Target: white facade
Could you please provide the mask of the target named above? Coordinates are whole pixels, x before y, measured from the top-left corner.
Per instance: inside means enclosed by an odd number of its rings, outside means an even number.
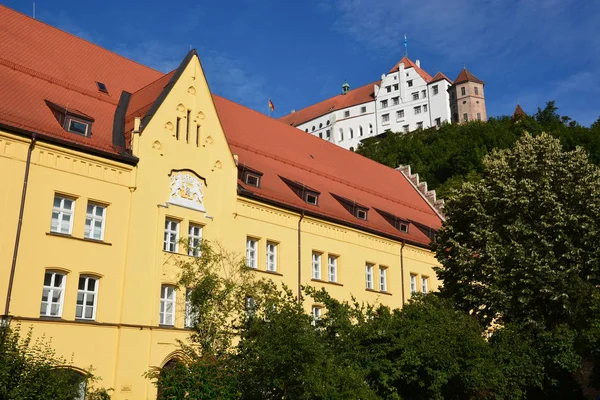
[[[397,69],[383,75],[379,84],[373,86],[373,99],[359,104],[353,104],[344,108],[333,109],[328,113],[295,125],[299,129],[350,150],[355,150],[363,139],[376,136],[387,131],[398,132],[408,132],[451,122],[450,101],[448,90],[451,84],[446,77],[440,74],[433,78],[424,72],[419,73],[419,60],[414,64],[404,57],[399,63]]]

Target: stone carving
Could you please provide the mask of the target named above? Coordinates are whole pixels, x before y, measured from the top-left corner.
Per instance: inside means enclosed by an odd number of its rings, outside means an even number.
[[[199,211],[206,212],[203,200],[205,184],[204,179],[199,177],[191,171],[187,171],[172,171],[171,175],[170,194],[169,203],[193,209]]]

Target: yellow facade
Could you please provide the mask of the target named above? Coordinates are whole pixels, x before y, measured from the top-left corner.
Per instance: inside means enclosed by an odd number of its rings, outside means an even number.
[[[439,283],[432,268],[437,263],[431,251],[259,202],[239,195],[237,191],[237,165],[224,134],[198,58],[194,56],[141,133],[134,133],[132,141],[133,153],[140,161],[134,166],[39,141],[33,147],[27,192],[9,314],[26,326],[33,325],[35,334],[51,337],[54,348],[79,368],[93,367],[103,386],[114,389],[113,399],[153,399],[157,390],[141,375],[152,367],[164,365],[177,350],[176,339],[186,339],[189,333],[184,327],[184,292],[177,292],[177,311],[173,327],[159,325],[161,285],[177,283],[178,271],[168,261],[172,254],[163,250],[165,218],[179,222],[180,237],[186,237],[190,223],[202,226],[202,236],[242,255],[246,252],[246,238],[257,239],[257,275],[269,277],[294,289],[298,287],[298,265],[300,256],[300,284],[326,288],[336,298],[349,299],[351,295],[362,301],[401,307],[404,298],[410,297],[410,275],[416,276],[420,292],[423,277],[428,277],[428,289],[435,290]],[[5,172],[0,194],[0,211],[3,228],[0,232],[0,293],[6,293],[14,249],[27,154],[32,139],[0,130],[0,168]],[[171,174],[184,170],[204,179],[203,212],[169,202]],[[60,318],[40,317],[40,305],[45,271],[66,273],[62,314]],[[99,278],[95,320],[85,322],[74,317],[80,275]],[[50,233],[53,199],[57,193],[75,201],[71,235]],[[99,241],[84,239],[87,202],[106,206],[104,239]],[[327,274],[327,255],[337,256],[337,284],[312,279],[312,254],[322,254],[322,273]],[[277,273],[266,273],[266,241],[277,244]],[[373,291],[365,288],[365,266],[368,262],[373,265]],[[379,291],[379,266],[387,269],[387,289],[385,293]],[[306,307],[309,311],[313,303],[306,299]],[[199,142],[194,141],[196,132],[201,133]]]

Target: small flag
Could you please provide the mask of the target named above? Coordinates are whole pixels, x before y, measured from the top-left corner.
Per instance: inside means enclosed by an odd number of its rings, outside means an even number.
[[[270,99],[268,101],[268,105],[271,112],[273,112],[275,109],[274,105]]]

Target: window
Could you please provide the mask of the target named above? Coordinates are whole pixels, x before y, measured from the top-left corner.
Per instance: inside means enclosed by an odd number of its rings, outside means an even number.
[[[423,105],[423,112],[427,112],[427,105],[425,105],[427,104]]]
[[[314,131],[315,130],[315,126],[312,126],[311,130]]]
[[[393,97],[392,100],[392,104],[395,105],[399,105],[399,97]]]
[[[195,257],[199,257],[201,254],[201,247],[200,249],[202,238],[202,226],[190,223],[188,230],[188,255]]]
[[[419,94],[418,92],[414,92],[413,94],[412,92],[412,100],[419,100]]]
[[[329,124],[330,126],[330,122],[328,119],[326,122],[327,127]]]
[[[461,90],[461,95],[463,95],[463,97],[466,93],[466,91],[465,87],[462,87]]]
[[[399,90],[399,84],[395,84],[394,83],[393,88],[395,91]]]
[[[366,113],[366,106],[362,106],[360,109],[361,114],[362,113]]]
[[[373,125],[371,124],[369,124],[369,130],[371,136],[373,133]]]
[[[322,128],[323,124],[321,122],[319,125],[319,129]]]
[[[417,292],[417,276],[411,274],[410,277],[410,290],[411,294],[413,294]]]
[[[315,279],[320,280],[321,278],[321,254],[313,251],[312,256],[312,279]]]
[[[330,130],[326,130],[325,135],[327,140],[330,140],[331,136]]]
[[[276,272],[277,270],[277,244],[273,242],[267,242],[266,247],[266,270],[272,272]]]
[[[57,317],[61,317],[63,306],[64,292],[66,280],[66,275],[59,272],[53,272],[47,271],[44,277],[44,281],[42,298],[40,312],[40,316]]]
[[[422,279],[422,290],[421,290],[424,294],[428,293],[428,277],[423,276]]]
[[[477,113],[477,120],[481,121],[481,113]]]
[[[344,117],[348,117],[350,116],[350,112],[351,111],[347,110],[345,111],[344,112]]]
[[[465,113],[463,115],[463,121],[466,121],[464,122],[468,121],[468,115],[469,114]]]
[[[441,125],[441,118],[436,118],[435,121],[436,127],[440,127]]]
[[[433,85],[435,86],[432,86],[433,95],[437,95],[439,92],[439,90],[438,85]]]
[[[107,87],[104,83],[96,81],[97,87],[99,91],[106,93],[108,93],[108,91]]]
[[[389,114],[383,114],[382,117],[382,123],[384,124],[389,123]]]
[[[104,231],[106,210],[106,206],[101,205],[92,203],[88,203],[87,208],[85,226],[84,237],[97,240],[104,240]]]
[[[71,132],[87,136],[89,127],[88,123],[69,118],[68,121],[67,130]]]
[[[246,173],[245,179],[245,183],[251,186],[258,187],[259,187],[260,183],[260,177],[261,176],[250,173]]]
[[[403,129],[404,133],[408,133],[410,131],[408,123],[407,125],[403,125]]]
[[[423,122],[421,121],[422,122],[417,122],[417,129],[423,129]]]
[[[353,139],[353,129],[351,128],[349,128],[349,139]]]
[[[340,128],[339,131],[339,140],[340,142],[344,140],[343,128]]]
[[[391,92],[392,88],[391,86],[386,86],[386,92],[389,93]]]
[[[164,242],[164,251],[171,252],[178,252],[179,232],[179,221],[167,218],[165,221]]]
[[[318,203],[318,196],[316,193],[312,192],[306,192],[304,198],[307,204],[317,205]]]
[[[245,302],[245,308],[246,314],[248,317],[252,317],[255,315],[257,307],[256,301],[254,298],[250,297],[246,297]]]
[[[380,103],[380,107],[383,108],[387,108],[388,106],[388,101],[386,100],[382,100]]]
[[[95,320],[96,316],[96,310],[98,287],[98,278],[86,276],[80,276],[78,286],[78,288],[75,317],[79,319]]]
[[[337,257],[329,254],[328,259],[328,278],[330,282],[337,282]]]
[[[366,289],[373,289],[373,264],[366,263]]]
[[[478,92],[478,87],[476,86],[475,85],[474,90],[475,95],[476,95],[480,94]]]
[[[363,130],[362,126],[359,126],[359,136],[363,136]]]
[[[415,107],[414,108],[414,113],[415,115],[420,114],[421,114],[421,106],[417,106]]]
[[[166,285],[161,285],[160,311],[159,316],[159,325],[167,325],[174,326],[176,292],[175,287]]]
[[[248,267],[256,269],[257,267],[257,247],[258,241],[255,239],[251,238],[247,238],[246,243],[246,264]]]
[[[397,119],[401,119],[404,118],[405,114],[404,116],[404,110],[399,110],[396,112],[397,118]]]
[[[413,85],[413,81],[412,80],[408,80],[407,82],[407,86],[410,87],[414,86]],[[407,75],[408,77],[408,74]]]
[[[367,212],[365,209],[359,208],[357,207],[355,211],[355,216],[358,218],[363,220],[367,220]]]
[[[187,328],[191,328],[197,323],[198,319],[198,314],[194,310],[192,302],[192,289],[186,289],[185,310],[185,319],[184,326]]]
[[[387,268],[383,267],[379,267],[379,276],[380,280],[379,285],[379,290],[383,292],[387,292]]]
[[[319,306],[312,306],[312,312],[311,310],[312,316],[312,324],[313,326],[317,323],[316,322],[320,320],[322,315],[322,308]]]
[[[73,219],[72,217],[74,212],[75,200],[65,197],[59,195],[55,195],[54,199],[52,216],[51,227],[51,232],[66,234],[70,235],[72,232]]]
[[[421,96],[422,98],[426,98],[427,97],[426,94],[427,93],[426,90],[422,90],[421,92]]]

